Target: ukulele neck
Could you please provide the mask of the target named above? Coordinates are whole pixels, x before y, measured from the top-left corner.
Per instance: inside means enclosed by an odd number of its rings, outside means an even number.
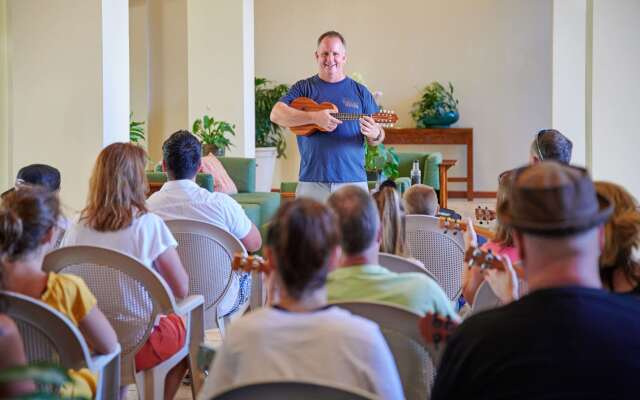
[[[364,116],[372,116],[368,114],[362,114],[342,113],[331,113],[331,117],[332,116],[337,119],[343,121],[349,121],[358,120]]]

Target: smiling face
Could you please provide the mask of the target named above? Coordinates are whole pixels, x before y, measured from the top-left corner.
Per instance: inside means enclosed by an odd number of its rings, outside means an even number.
[[[316,60],[319,67],[319,76],[322,80],[330,82],[336,82],[344,79],[345,75],[343,67],[346,62],[346,50],[339,37],[325,37],[320,43],[315,53]]]

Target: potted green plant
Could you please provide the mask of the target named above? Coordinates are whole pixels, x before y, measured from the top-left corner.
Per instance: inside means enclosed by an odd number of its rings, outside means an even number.
[[[283,128],[278,125],[271,122],[270,117],[271,110],[281,97],[287,93],[290,88],[284,84],[276,84],[264,78],[259,78],[255,77],[255,134],[256,156],[256,191],[270,191],[271,187],[276,158],[285,158],[286,142]]]
[[[144,126],[145,122],[143,121],[133,121],[133,111],[130,114],[130,142],[137,144],[145,140],[144,130]]]
[[[459,102],[454,95],[454,88],[450,81],[447,88],[438,82],[434,81],[428,85],[423,89],[420,101],[413,104],[413,108],[411,112],[412,117],[416,123],[418,128],[435,127],[447,127],[457,121],[459,117],[457,106]]]
[[[367,172],[367,180],[381,182],[386,179],[396,179],[399,175],[399,158],[394,148],[386,148],[383,143],[375,146],[365,143],[365,169]]]
[[[192,129],[192,133],[200,138],[202,143],[203,155],[206,155],[212,153],[217,156],[224,156],[225,150],[230,149],[231,141],[226,135],[227,134],[235,135],[235,125],[225,121],[217,120],[205,114],[201,119],[196,119],[193,124]]]

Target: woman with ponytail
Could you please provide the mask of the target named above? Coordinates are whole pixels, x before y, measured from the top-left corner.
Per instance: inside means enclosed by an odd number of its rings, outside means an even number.
[[[614,292],[631,294],[640,296],[640,213],[637,200],[622,187],[610,182],[599,181],[594,183],[598,194],[607,198],[611,201],[614,207],[614,212],[605,226],[605,239],[604,248],[600,256],[600,275],[604,287]]]
[[[60,209],[58,197],[44,188],[33,186],[9,193],[2,200],[0,211],[0,268],[2,272],[4,289],[26,295],[40,300],[64,314],[79,328],[90,348],[101,355],[115,350],[117,343],[116,334],[106,318],[97,306],[95,298],[82,279],[74,275],[47,273],[41,270],[44,256],[54,243],[56,226],[60,213]],[[65,393],[75,396],[94,396],[97,382],[95,375],[85,369],[70,372],[74,384],[68,387],[63,387]]]
[[[323,204],[310,199],[297,199],[281,206],[269,227],[265,251],[269,273],[279,290],[279,298],[275,306],[262,308],[239,319],[229,326],[225,339],[217,351],[207,380],[198,398],[209,399],[233,386],[263,381],[286,380],[311,380],[357,388],[373,393],[380,399],[405,399],[393,357],[378,326],[372,322],[351,314],[346,310],[327,304],[326,274],[336,265],[340,256],[339,243],[339,231],[335,214]]]

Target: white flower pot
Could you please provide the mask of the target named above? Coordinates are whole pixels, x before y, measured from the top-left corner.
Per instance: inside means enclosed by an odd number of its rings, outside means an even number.
[[[275,147],[258,147],[255,149],[256,167],[256,192],[270,192],[274,173],[277,151]]]

